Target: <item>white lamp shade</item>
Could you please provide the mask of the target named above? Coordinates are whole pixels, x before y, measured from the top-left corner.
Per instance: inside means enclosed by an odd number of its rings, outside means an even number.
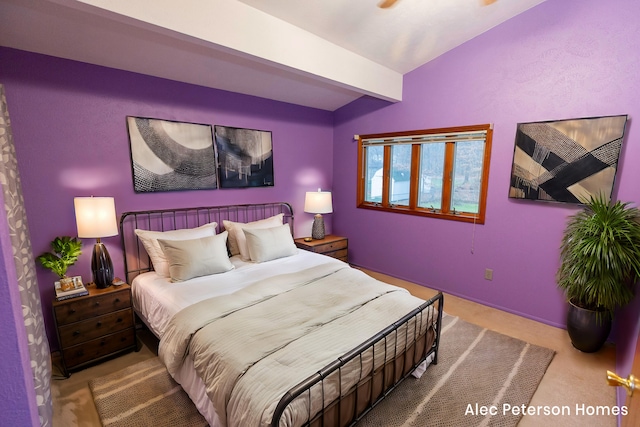
[[[76,197],[74,200],[75,213],[77,226],[78,237],[83,238],[98,238],[118,235],[118,228],[116,218],[114,197]]]
[[[332,201],[331,192],[318,190],[317,192],[306,192],[304,211],[308,213],[320,214],[331,213],[332,211]]]

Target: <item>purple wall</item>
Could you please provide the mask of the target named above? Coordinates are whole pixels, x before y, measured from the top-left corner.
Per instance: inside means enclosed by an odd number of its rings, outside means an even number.
[[[350,258],[356,264],[419,283],[556,326],[565,325],[566,304],[553,279],[559,264],[559,244],[567,216],[578,211],[575,207],[537,202],[515,201],[507,198],[516,124],[522,122],[620,114],[630,114],[617,180],[617,198],[640,203],[640,169],[632,162],[640,157],[640,134],[634,125],[634,119],[640,116],[640,51],[637,47],[640,42],[640,4],[635,0],[549,0],[404,76],[403,102],[391,105],[373,99],[360,99],[336,112],[334,134],[334,182],[341,185],[334,188],[334,230],[350,237]],[[494,123],[486,223],[479,225],[356,209],[356,182],[357,146],[352,135],[475,124]],[[619,341],[634,349],[639,319],[637,303],[629,322],[618,322],[616,333]],[[494,269],[493,281],[483,280],[484,268]],[[620,374],[627,375],[631,364],[619,362]],[[626,362],[629,357],[619,354]]]
[[[0,60],[3,64],[0,80],[5,86],[10,111],[34,254],[49,250],[49,242],[57,235],[77,235],[72,198],[76,196],[115,196],[117,214],[130,210],[277,201],[290,201],[296,213],[296,235],[307,235],[314,216],[303,212],[304,192],[332,186],[332,113],[324,111],[211,89],[0,47]],[[215,124],[273,131],[275,186],[268,188],[234,189],[136,194],[133,190],[129,144],[125,119],[127,115],[158,118],[198,123]],[[38,266],[38,277],[48,335],[53,349],[57,348],[50,306],[53,295],[54,274]],[[90,281],[90,257],[93,241],[85,239],[83,256],[68,272]],[[119,237],[103,239],[112,257],[117,275],[124,277]],[[328,228],[332,220],[328,215]]]
[[[45,251],[55,235],[75,234],[72,197],[88,195],[115,195],[118,212],[136,209],[285,200],[295,204],[297,235],[308,234],[312,217],[302,212],[304,191],[320,186],[334,190],[334,214],[327,216],[335,232],[350,237],[350,257],[354,263],[558,326],[564,326],[565,303],[553,280],[558,264],[558,246],[567,216],[578,210],[572,206],[516,201],[507,198],[516,123],[530,121],[618,114],[630,114],[616,191],[619,199],[640,202],[640,171],[629,160],[640,158],[640,147],[632,119],[640,114],[637,96],[640,92],[639,5],[636,0],[550,0],[406,75],[403,102],[392,105],[366,97],[331,113],[23,52],[0,48],[0,82],[5,83],[35,254]],[[352,135],[483,123],[495,124],[486,225],[477,225],[356,209],[356,146]],[[133,193],[125,119],[126,114],[260,129],[273,130],[276,187],[263,189],[202,191],[138,195]],[[638,298],[619,315],[615,333],[618,344],[618,373],[627,376],[638,331],[640,302]],[[49,305],[52,295],[52,274],[39,268],[38,274],[49,335],[53,337]],[[85,241],[85,255],[70,272],[88,278],[91,241]],[[119,274],[123,273],[118,238],[105,239]],[[483,280],[484,268],[494,268],[494,281]],[[3,322],[11,321],[6,310],[0,310]]]

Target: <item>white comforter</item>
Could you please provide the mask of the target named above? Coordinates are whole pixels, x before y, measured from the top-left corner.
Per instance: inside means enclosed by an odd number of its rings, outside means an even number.
[[[263,263],[244,262],[239,255],[232,257],[231,261],[235,268],[225,273],[202,277],[198,277],[184,282],[172,283],[165,277],[160,276],[153,272],[144,273],[135,278],[132,284],[132,291],[134,308],[157,337],[161,338],[168,323],[174,315],[184,308],[209,298],[230,294],[265,278],[276,275],[290,273],[323,264],[332,264],[338,266],[347,265],[339,260],[300,249],[295,256],[286,257]]]
[[[238,291],[205,300],[178,312],[163,328],[159,354],[169,371],[175,376],[188,354],[193,358],[195,369],[206,385],[206,391],[222,424],[230,427],[268,425],[280,397],[293,386],[420,305],[423,301],[410,295],[406,290],[385,284],[339,262],[321,262],[298,273],[284,273],[265,280],[258,280]],[[318,398],[333,399],[337,394],[338,386],[331,393],[330,386],[324,393],[316,392],[310,401],[299,399],[288,408],[283,419],[289,427],[299,425],[306,420],[310,404],[314,413],[322,406]],[[353,385],[363,373],[371,368],[371,354],[362,364],[358,363],[346,378]],[[387,351],[376,351],[376,367],[379,357],[393,359],[395,342],[388,340]],[[398,347],[404,347],[403,340],[414,331],[412,327],[398,335]],[[427,325],[419,325],[423,332]]]

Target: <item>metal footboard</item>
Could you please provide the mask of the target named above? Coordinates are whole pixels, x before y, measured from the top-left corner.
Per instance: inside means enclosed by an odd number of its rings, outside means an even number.
[[[438,294],[377,334],[307,378],[286,392],[279,402],[272,417],[271,426],[278,427],[287,407],[298,399],[308,399],[304,406],[309,409],[303,426],[322,427],[331,426],[341,427],[354,425],[393,390],[425,360],[432,358],[431,363],[437,364],[443,308],[443,294]],[[355,385],[346,384],[345,378],[349,376],[347,365],[355,363],[360,365],[360,372],[363,372],[364,359],[369,355],[373,358],[372,367],[360,377]],[[380,351],[381,346],[384,352],[382,365],[376,363],[376,351]],[[325,403],[326,396],[335,393],[336,381],[338,385],[337,398]],[[320,409],[312,403],[312,393],[321,399]],[[398,349],[398,334],[404,334],[404,346]],[[420,330],[420,325],[426,325],[425,330]]]

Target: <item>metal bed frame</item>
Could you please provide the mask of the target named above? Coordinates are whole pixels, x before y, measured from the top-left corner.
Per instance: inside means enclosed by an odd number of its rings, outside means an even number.
[[[312,393],[321,393],[322,407],[312,413],[310,408],[304,426],[318,427],[335,426],[342,427],[354,425],[393,390],[422,363],[426,361],[437,365],[444,300],[441,292],[397,321],[296,385],[283,395],[276,408],[271,423],[272,427],[280,426],[280,420],[289,405],[297,399],[311,399]],[[224,219],[236,222],[251,222],[282,213],[284,222],[290,225],[293,234],[293,209],[287,202],[152,210],[123,213],[120,220],[120,231],[126,276],[128,284],[139,274],[153,270],[150,259],[134,233],[135,229],[162,231],[196,227],[212,222],[218,222],[217,232],[222,232]],[[360,364],[361,377],[355,386],[343,385],[347,364]],[[338,380],[338,397],[325,403],[325,396],[329,395],[328,388],[335,387],[336,376]],[[368,372],[362,368],[368,356],[374,361]],[[375,366],[376,353],[384,352],[383,363]],[[398,339],[403,336],[404,345],[398,349]]]
[[[131,283],[136,276],[145,272],[152,271],[153,267],[150,259],[134,232],[135,228],[154,231],[164,231],[197,227],[213,222],[217,222],[216,233],[223,232],[223,220],[228,220],[236,222],[249,222],[267,218],[282,213],[284,223],[289,224],[293,235],[293,225],[294,221],[293,210],[290,204],[283,202],[248,204],[169,209],[163,209],[126,212],[121,215],[120,222],[120,234],[123,251],[125,275],[127,283]]]

